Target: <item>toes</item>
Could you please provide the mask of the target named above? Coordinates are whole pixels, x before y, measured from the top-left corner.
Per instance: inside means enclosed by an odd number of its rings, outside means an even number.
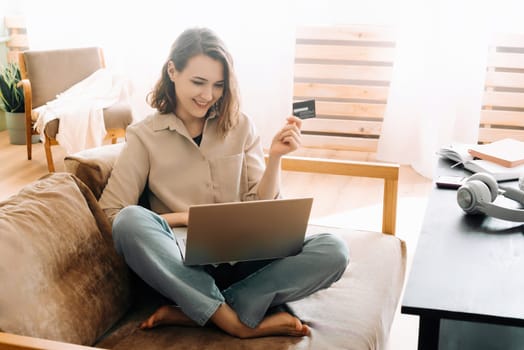
[[[154,323],[151,317],[149,318],[141,323],[140,322],[139,328],[142,329],[149,329],[153,327],[154,325]]]
[[[297,318],[295,318],[294,321],[294,329],[290,331],[290,335],[295,336],[306,336],[310,335],[310,327],[304,324]]]
[[[309,326],[305,325],[303,325],[302,330],[302,334],[305,336],[309,336],[311,334],[311,330],[310,330]]]

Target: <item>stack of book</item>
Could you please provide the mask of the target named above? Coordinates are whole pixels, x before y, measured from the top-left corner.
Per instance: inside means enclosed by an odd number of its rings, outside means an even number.
[[[487,144],[478,145],[455,143],[449,146],[441,148],[438,152],[440,156],[454,160],[458,166],[460,163],[466,169],[474,173],[479,172],[486,172],[492,175],[499,181],[515,180],[524,174],[524,142],[507,138]]]

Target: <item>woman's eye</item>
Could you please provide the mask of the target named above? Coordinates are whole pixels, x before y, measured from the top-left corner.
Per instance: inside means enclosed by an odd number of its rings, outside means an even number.
[[[215,84],[215,87],[218,88],[224,88],[224,84],[222,83],[218,83],[220,84]]]
[[[198,85],[203,85],[204,83],[200,81],[193,81],[192,80],[193,84]]]

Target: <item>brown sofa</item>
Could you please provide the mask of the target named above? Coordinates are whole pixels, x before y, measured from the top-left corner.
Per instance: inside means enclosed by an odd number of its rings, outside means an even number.
[[[113,249],[109,224],[96,200],[103,189],[121,145],[114,145],[88,151],[66,159],[66,168],[74,174],[64,173],[51,174],[27,186],[17,194],[0,203],[0,321],[0,349],[83,349],[87,346],[116,349],[373,349],[386,349],[387,338],[404,281],[406,254],[405,243],[391,234],[314,226],[309,227],[309,233],[327,231],[339,234],[346,240],[350,248],[351,260],[344,276],[330,288],[287,306],[312,328],[311,337],[272,337],[244,340],[234,338],[213,327],[195,328],[167,326],[145,331],[137,328],[138,324],[160,305],[168,302],[133,275]],[[398,166],[350,162],[316,161],[300,158],[289,158],[282,163],[286,169],[385,178],[383,232],[394,233],[398,172]]]

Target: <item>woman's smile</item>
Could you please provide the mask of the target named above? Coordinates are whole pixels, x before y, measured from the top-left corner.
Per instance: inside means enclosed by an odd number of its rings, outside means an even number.
[[[210,104],[209,102],[201,102],[195,99],[193,101],[195,102],[196,106],[207,111],[208,108],[209,110]]]

